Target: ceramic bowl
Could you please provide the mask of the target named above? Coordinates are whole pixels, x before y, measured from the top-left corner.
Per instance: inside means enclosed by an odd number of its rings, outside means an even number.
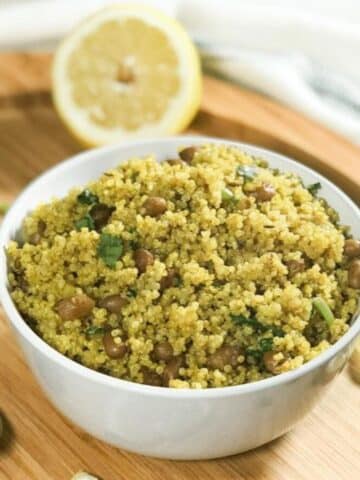
[[[62,414],[89,433],[102,440],[118,447],[142,454],[158,457],[177,459],[205,459],[236,454],[259,446],[287,432],[314,407],[349,358],[360,330],[360,317],[356,318],[348,331],[338,342],[316,358],[296,370],[253,383],[231,387],[202,390],[179,390],[141,385],[118,379],[93,371],[67,358],[50,347],[28,327],[12,301],[7,288],[7,268],[4,247],[15,235],[25,216],[41,202],[48,201],[54,196],[64,197],[69,189],[95,179],[105,170],[115,166],[131,157],[154,153],[160,160],[175,156],[180,147],[210,142],[233,143],[217,139],[194,137],[179,137],[155,140],[139,141],[88,151],[75,156],[44,173],[27,187],[14,203],[4,220],[1,228],[0,289],[1,300],[14,334],[24,353],[27,362],[47,396]],[[237,143],[238,147],[249,153],[266,158],[271,166],[300,174],[306,185],[320,181],[322,185],[321,193],[339,213],[343,223],[351,226],[354,235],[360,239],[360,211],[349,198],[332,183],[315,172],[292,160],[261,148]]]

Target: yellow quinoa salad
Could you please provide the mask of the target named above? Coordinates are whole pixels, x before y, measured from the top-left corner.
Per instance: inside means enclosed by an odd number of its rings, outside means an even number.
[[[345,333],[357,308],[360,285],[360,241],[351,237],[346,228],[339,225],[337,213],[320,197],[322,184],[305,185],[298,176],[269,168],[264,160],[252,157],[234,147],[210,144],[199,147],[185,147],[178,156],[159,163],[152,157],[132,159],[105,173],[96,181],[70,191],[67,196],[39,206],[24,220],[22,241],[11,241],[7,248],[11,295],[24,319],[43,340],[66,356],[94,370],[129,381],[173,388],[203,388],[232,386],[267,378],[299,367],[325,350]]]

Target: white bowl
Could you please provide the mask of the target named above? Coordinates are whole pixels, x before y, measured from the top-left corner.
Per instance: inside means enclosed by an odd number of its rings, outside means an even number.
[[[222,140],[197,137],[179,137],[137,142],[103,148],[82,153],[49,170],[29,185],[17,199],[4,219],[0,236],[1,255],[0,264],[0,293],[2,303],[16,337],[34,374],[45,392],[53,403],[63,414],[92,435],[111,444],[141,454],[174,459],[202,459],[232,455],[261,445],[285,433],[310,411],[325,391],[326,387],[344,366],[351,353],[356,337],[360,331],[360,317],[356,319],[347,333],[334,345],[315,359],[293,371],[253,383],[231,387],[202,390],[179,390],[141,385],[113,378],[89,369],[65,357],[49,346],[28,327],[14,305],[7,289],[7,269],[4,248],[19,228],[25,215],[43,201],[48,201],[54,196],[63,197],[71,187],[81,185],[96,178],[104,171],[132,157],[155,153],[160,160],[175,156],[179,147],[207,142],[234,144]],[[306,184],[320,181],[322,185],[321,193],[339,213],[343,223],[351,226],[355,236],[360,237],[360,211],[346,195],[330,182],[313,171],[287,158],[263,149],[243,144],[235,144],[248,153],[266,158],[271,166],[300,174]]]

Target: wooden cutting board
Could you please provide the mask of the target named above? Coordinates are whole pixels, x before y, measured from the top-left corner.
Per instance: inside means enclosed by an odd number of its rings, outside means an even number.
[[[221,460],[192,462],[163,461],[139,456],[118,450],[92,438],[63,418],[46,399],[24,362],[20,351],[11,334],[2,313],[0,319],[0,412],[6,419],[5,435],[0,442],[0,480],[69,480],[77,470],[86,470],[106,480],[178,480],[182,479],[213,480],[348,480],[360,477],[360,386],[352,382],[346,371],[341,374],[326,397],[313,412],[289,434],[265,446],[244,454]],[[360,168],[360,149],[315,123],[263,97],[207,76],[201,110],[192,125],[190,131],[246,141],[268,147],[296,158],[326,174],[359,202]],[[31,179],[50,166],[79,151],[80,147],[63,128],[52,108],[49,93],[49,55],[0,55],[0,201],[11,200]]]

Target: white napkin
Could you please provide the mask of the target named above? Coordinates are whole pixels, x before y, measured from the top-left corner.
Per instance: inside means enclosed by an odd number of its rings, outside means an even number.
[[[202,55],[205,68],[277,99],[315,119],[360,144],[360,68],[359,63],[360,41],[360,1],[351,0],[289,0],[142,0],[141,3],[151,4],[178,18],[182,22],[199,46]],[[60,1],[42,0],[0,7],[0,49],[44,47],[51,48],[82,18],[105,4],[112,4],[115,0],[64,0]]]

